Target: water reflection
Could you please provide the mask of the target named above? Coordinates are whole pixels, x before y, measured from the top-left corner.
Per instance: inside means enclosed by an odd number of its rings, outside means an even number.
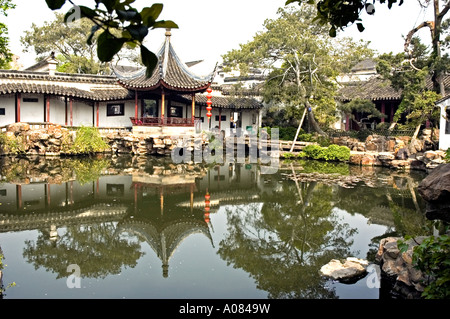
[[[38,238],[25,240],[22,256],[25,261],[36,269],[43,269],[56,274],[56,279],[67,277],[67,264],[77,264],[82,270],[81,277],[102,279],[136,267],[145,252],[141,245],[148,245],[159,260],[163,279],[170,277],[171,260],[181,244],[196,234],[216,252],[223,264],[243,271],[254,280],[254,290],[266,292],[266,298],[337,298],[335,291],[327,287],[326,280],[318,275],[318,269],[332,258],[341,258],[362,253],[364,258],[373,259],[380,238],[388,235],[419,234],[424,231],[426,220],[423,213],[424,204],[415,191],[423,173],[403,173],[370,168],[366,169],[340,164],[302,161],[283,164],[276,174],[262,174],[260,165],[228,163],[222,165],[174,164],[167,158],[133,157],[122,156],[110,158],[72,159],[56,158],[12,159],[2,158],[1,173],[3,182],[0,186],[0,237],[28,230],[38,230]],[[355,251],[355,234],[366,232],[343,219],[342,210],[349,216],[361,215],[371,223],[384,226],[385,231],[370,239],[372,246],[363,252]],[[227,272],[215,276],[230,276]],[[224,229],[222,234],[215,229]],[[129,295],[138,298],[143,296]]]

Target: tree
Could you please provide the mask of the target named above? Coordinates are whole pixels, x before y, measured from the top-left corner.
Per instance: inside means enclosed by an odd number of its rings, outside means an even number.
[[[329,37],[326,27],[313,23],[315,9],[311,7],[305,7],[295,10],[291,7],[279,8],[277,19],[269,19],[264,23],[265,31],[257,33],[252,40],[246,44],[241,45],[239,50],[233,50],[222,56],[227,69],[238,69],[243,75],[251,68],[262,68],[268,76],[263,90],[263,94],[265,102],[285,105],[287,116],[300,118],[302,111],[306,112],[309,122],[317,133],[326,135],[321,126],[326,126],[336,118],[336,104],[333,96],[337,89],[335,79],[342,71],[350,68],[350,64],[358,62],[362,58],[371,56],[373,52],[367,48],[367,43],[356,43],[348,39],[339,43],[334,39]]]
[[[402,100],[394,116],[394,122],[397,122],[404,114],[406,121],[406,125],[417,128],[413,136],[413,140],[417,137],[420,127],[424,121],[429,121],[438,123],[439,110],[435,103],[441,96],[433,90],[427,85],[427,81],[430,77],[429,70],[430,66],[434,60],[433,56],[429,54],[426,46],[422,44],[418,38],[412,38],[411,41],[412,48],[409,54],[404,52],[396,54],[391,53],[380,55],[377,59],[377,72],[390,81],[394,88],[402,92]],[[415,144],[411,142],[411,147]]]
[[[140,11],[130,5],[136,0],[95,0],[95,7],[79,6],[72,1],[67,1],[74,6],[65,14],[64,21],[66,22],[83,18],[91,20],[94,24],[89,35],[86,39],[87,44],[91,45],[94,38],[98,31],[97,46],[97,53],[98,59],[102,62],[110,62],[122,48],[126,45],[132,48],[139,47],[142,63],[147,67],[146,74],[149,78],[157,64],[158,58],[154,53],[147,49],[143,42],[150,29],[161,28],[178,28],[177,24],[169,20],[157,20],[163,8],[163,4],[154,4],[150,7],[145,7]],[[61,9],[67,0],[46,0],[48,7],[53,10],[57,10]]]
[[[9,45],[8,30],[7,26],[3,23],[0,22],[0,69],[6,69],[10,67],[9,64],[12,60],[12,54],[7,46]],[[15,4],[12,3],[11,0],[0,0],[0,15],[7,16],[7,11],[15,8]]]
[[[60,13],[55,13],[55,20],[49,22],[45,22],[41,27],[33,23],[29,31],[25,31],[25,35],[21,37],[21,44],[25,47],[24,51],[27,52],[33,48],[39,60],[45,58],[52,52],[57,53],[57,58],[61,63],[58,70],[63,72],[72,73],[81,73],[96,74],[106,70],[106,65],[97,59],[96,51],[97,37],[93,37],[90,44],[86,43],[86,38],[89,34],[94,24],[88,19],[81,19],[75,23],[64,23],[64,15]]]
[[[411,30],[405,38],[404,48],[412,62],[411,49],[411,41],[418,31],[424,28],[429,28],[431,33],[432,51],[431,56],[433,60],[431,64],[433,66],[429,70],[435,91],[445,97],[444,75],[447,69],[447,62],[442,58],[441,51],[442,42],[441,38],[444,28],[448,23],[444,19],[450,8],[450,1],[430,0],[418,0],[419,5],[425,8],[432,4],[434,12],[434,19],[431,21],[424,21]],[[300,6],[305,3],[317,6],[317,11],[316,20],[321,24],[330,24],[329,34],[334,37],[338,29],[342,30],[355,22],[359,30],[362,32],[364,28],[360,15],[364,10],[371,14],[375,13],[375,1],[363,0],[341,0],[335,1],[321,0],[317,1],[311,0],[288,0],[286,4],[297,2]],[[390,9],[396,2],[400,6],[405,1],[401,0],[379,0],[380,4],[387,4]],[[440,4],[443,4],[442,10]]]

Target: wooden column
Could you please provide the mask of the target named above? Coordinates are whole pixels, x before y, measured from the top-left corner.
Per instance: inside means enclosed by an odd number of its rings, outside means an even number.
[[[138,97],[137,90],[135,90],[135,118],[137,119],[139,117],[138,114]]]
[[[20,93],[16,93],[16,122],[20,122],[21,121],[20,116],[20,111],[21,99],[21,95]]]
[[[162,124],[164,124],[165,110],[165,93],[166,92],[162,91],[161,96],[161,120]]]
[[[223,109],[219,108],[219,131],[221,128],[221,120],[222,110]]]
[[[192,124],[194,124],[195,116],[195,94],[192,94],[192,100],[191,109],[192,107],[191,112],[191,118]]]
[[[96,102],[96,127],[99,127],[99,102]]]
[[[65,97],[65,124],[67,127],[68,123],[68,112],[67,107],[68,109],[67,97]]]
[[[384,116],[385,114],[385,103],[386,102],[382,101],[381,108],[381,112]],[[382,124],[383,123],[385,122],[385,118],[383,116],[381,119]]]
[[[46,115],[45,122],[50,122],[50,96],[46,96]]]
[[[71,98],[69,103],[70,105],[70,126],[73,126],[73,99]]]

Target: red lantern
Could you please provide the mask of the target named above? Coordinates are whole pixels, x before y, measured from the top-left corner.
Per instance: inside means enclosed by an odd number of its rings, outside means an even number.
[[[208,121],[212,115],[211,111],[212,109],[211,104],[212,106],[212,102],[211,100],[212,96],[211,94],[212,90],[211,87],[208,87],[207,90],[208,94],[206,95],[207,99],[206,103],[207,105],[207,112],[206,116],[208,117]]]
[[[210,220],[210,195],[208,191],[207,192],[205,196],[205,206],[204,219],[207,224]]]

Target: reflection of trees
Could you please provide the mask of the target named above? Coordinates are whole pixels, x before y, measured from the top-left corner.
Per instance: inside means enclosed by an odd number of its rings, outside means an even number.
[[[219,245],[219,253],[221,257],[236,268],[241,268],[252,275],[258,284],[258,288],[269,292],[269,298],[333,298],[335,294],[324,287],[324,279],[319,276],[318,271],[321,266],[333,258],[340,258],[348,255],[351,242],[345,242],[356,230],[349,229],[348,225],[337,222],[336,218],[332,213],[332,193],[330,187],[319,185],[315,182],[295,184],[292,182],[283,184],[283,189],[265,197],[262,209],[256,204],[236,207],[227,210],[229,228],[227,236]]]
[[[116,274],[120,273],[122,267],[135,267],[138,259],[142,256],[139,243],[133,243],[128,240],[115,236],[115,225],[112,223],[103,223],[103,224],[80,226],[74,226],[68,227],[66,233],[60,236],[56,242],[51,241],[43,234],[39,235],[36,242],[29,240],[25,242],[26,247],[23,254],[27,261],[34,264],[35,269],[42,267],[57,274],[57,278],[67,277],[69,274],[66,267],[71,264],[76,264],[80,267],[81,273],[81,277],[100,278],[104,278],[110,274]]]

